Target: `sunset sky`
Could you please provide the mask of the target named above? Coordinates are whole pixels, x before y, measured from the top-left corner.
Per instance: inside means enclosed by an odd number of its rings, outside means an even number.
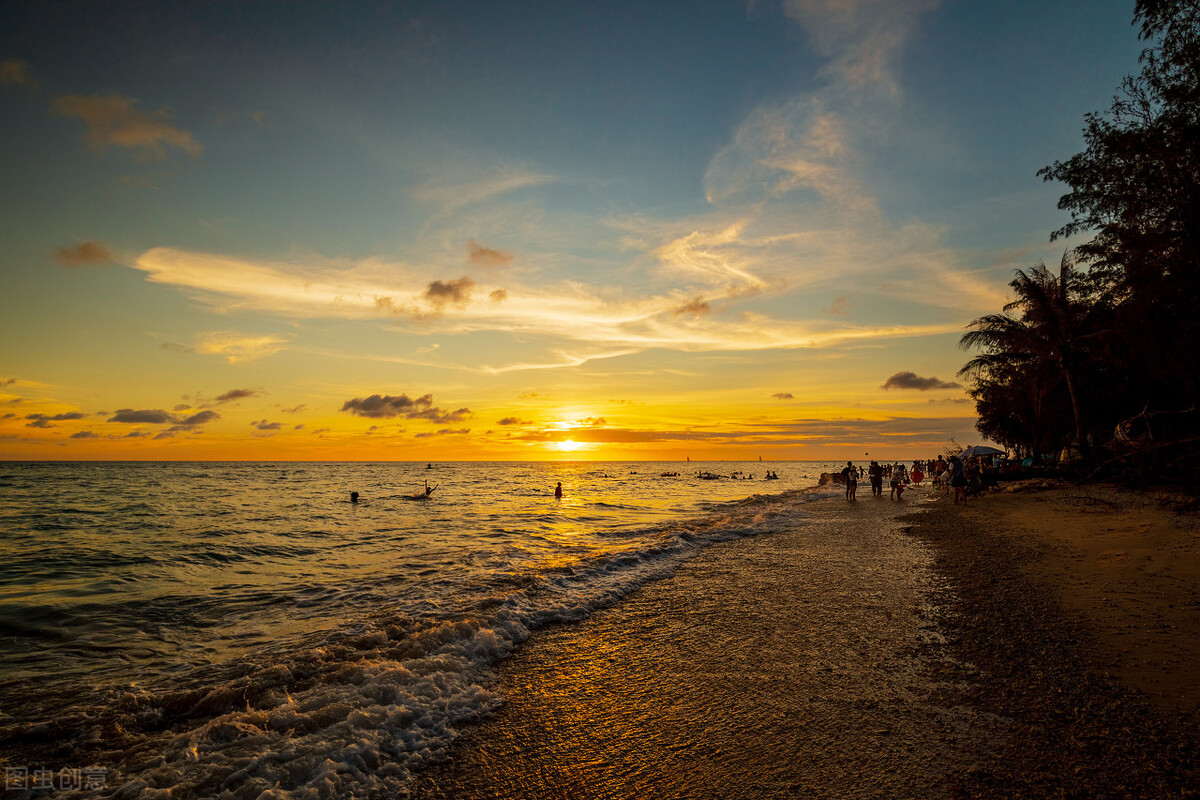
[[[0,6],[0,272],[0,459],[450,460],[455,459],[817,459],[930,457],[948,442],[978,443],[973,407],[955,374],[967,357],[956,344],[968,321],[1003,307],[1014,268],[1059,260],[1065,244],[1047,238],[1066,219],[1055,203],[1065,188],[1036,178],[1038,168],[1080,151],[1084,113],[1106,109],[1122,77],[1138,68],[1131,0],[652,0],[457,2],[74,2],[13,0]]]

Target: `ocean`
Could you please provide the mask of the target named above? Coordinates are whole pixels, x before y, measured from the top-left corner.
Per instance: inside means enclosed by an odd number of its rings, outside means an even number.
[[[124,796],[353,797],[403,792],[422,765],[444,758],[457,732],[503,702],[493,689],[496,668],[538,628],[583,619],[651,581],[671,575],[680,563],[709,544],[803,526],[806,504],[839,491],[816,487],[818,476],[839,466],[822,462],[223,463],[4,463],[0,465],[0,750],[11,796],[45,796],[44,790],[92,790]]]

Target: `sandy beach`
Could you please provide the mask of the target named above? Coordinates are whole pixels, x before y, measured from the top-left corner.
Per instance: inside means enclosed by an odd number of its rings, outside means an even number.
[[[900,503],[863,496],[854,505],[835,498],[813,505],[813,516],[790,532],[714,545],[687,562],[670,578],[644,587],[617,605],[574,625],[542,630],[502,667],[498,688],[506,702],[496,714],[464,732],[449,761],[422,774],[413,796],[430,798],[507,797],[1190,797],[1198,783],[1198,692],[1194,675],[1200,648],[1197,517],[1162,498],[1105,488],[1026,481],[957,508],[928,489],[914,490]]]

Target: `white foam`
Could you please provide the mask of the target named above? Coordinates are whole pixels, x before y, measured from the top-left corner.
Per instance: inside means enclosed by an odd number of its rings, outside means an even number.
[[[446,755],[460,727],[495,709],[502,700],[489,690],[495,665],[543,625],[581,619],[595,610],[615,602],[646,582],[670,575],[680,562],[705,544],[784,529],[800,520],[802,504],[831,493],[817,490],[776,497],[754,497],[726,505],[710,516],[661,528],[650,543],[579,560],[568,569],[535,569],[505,590],[490,589],[486,598],[475,597],[474,613],[438,618],[432,609],[419,618],[374,614],[362,629],[265,664],[227,685],[214,687],[203,699],[216,713],[162,742],[162,756],[137,774],[126,776],[115,797],[166,798],[178,794],[283,799],[349,798],[403,793],[414,772]],[[141,694],[127,701],[141,714],[168,700]]]

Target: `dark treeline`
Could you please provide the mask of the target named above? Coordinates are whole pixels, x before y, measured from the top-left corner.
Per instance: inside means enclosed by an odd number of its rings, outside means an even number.
[[[1016,297],[1002,311],[973,321],[959,345],[977,353],[959,373],[973,379],[971,393],[977,404],[980,433],[1027,456],[1056,455],[1068,447],[1093,469],[1136,472],[1188,469],[1195,475],[1200,434],[1200,161],[1200,0],[1137,0],[1134,20],[1145,43],[1138,74],[1127,76],[1107,112],[1086,115],[1083,152],[1040,170],[1039,176],[1068,186],[1058,205],[1072,217],[1051,239],[1092,232],[1093,238],[1064,255],[1057,271],[1040,262],[1017,272],[1011,284]]]

